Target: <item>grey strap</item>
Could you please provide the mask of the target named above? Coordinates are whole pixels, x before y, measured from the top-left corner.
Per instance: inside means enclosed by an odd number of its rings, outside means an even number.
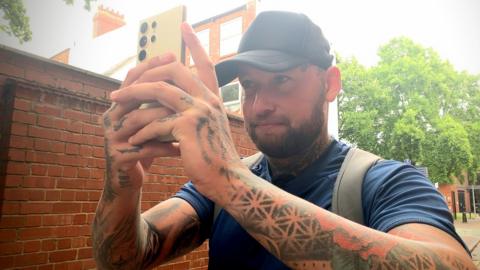
[[[364,177],[367,171],[381,158],[369,152],[356,148],[351,148],[347,154],[342,164],[336,180],[332,198],[332,212],[360,224],[364,224],[362,202],[362,186]]]
[[[263,155],[261,152],[259,152],[255,154],[244,158],[241,160],[244,165],[251,169],[252,168],[258,164],[262,159]],[[214,206],[214,212],[212,225],[214,223],[218,216],[222,208],[215,203]]]

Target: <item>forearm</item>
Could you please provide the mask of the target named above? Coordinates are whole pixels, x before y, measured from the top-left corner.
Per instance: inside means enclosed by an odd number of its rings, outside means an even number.
[[[317,269],[322,266],[335,269],[475,269],[467,256],[453,252],[448,246],[421,241],[411,240],[371,229],[342,218],[301,199],[285,192],[266,182],[248,173],[238,173],[230,172],[226,175],[229,180],[225,188],[229,192],[222,192],[224,196],[218,198],[226,210],[260,243],[268,250],[286,264],[295,269]]]
[[[141,261],[144,242],[141,231],[145,231],[146,225],[141,220],[139,205],[140,201],[140,190],[126,191],[122,194],[116,193],[112,194],[113,189],[107,186],[108,182],[98,204],[93,224],[93,243],[94,255],[99,269],[133,269]]]

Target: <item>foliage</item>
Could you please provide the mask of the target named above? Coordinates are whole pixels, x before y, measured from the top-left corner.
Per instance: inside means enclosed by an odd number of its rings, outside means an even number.
[[[455,71],[451,64],[443,60],[432,48],[425,48],[404,37],[398,37],[379,48],[378,53],[380,60],[377,65],[369,68],[362,66],[355,58],[343,59],[338,66],[342,69],[343,83],[343,91],[339,99],[340,122],[339,129],[340,137],[360,147],[385,157],[400,160],[411,160],[413,164],[427,166],[432,180],[439,183],[451,182],[452,176],[458,176],[465,169],[472,175],[480,169],[480,125],[476,119],[480,119],[480,76]]]
[[[17,37],[20,43],[26,42],[31,40],[32,34],[30,27],[29,18],[26,14],[25,6],[22,0],[2,0],[0,3],[0,9],[3,13],[3,18],[7,24],[0,24],[0,30],[8,34]],[[84,0],[85,2],[84,8],[90,12],[91,6],[91,2],[97,0]],[[74,0],[63,0],[68,5],[74,5]]]

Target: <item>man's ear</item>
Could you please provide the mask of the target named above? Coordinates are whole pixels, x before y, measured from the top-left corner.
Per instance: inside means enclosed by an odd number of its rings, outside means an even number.
[[[333,67],[329,67],[326,71],[326,88],[327,90],[326,95],[326,99],[329,103],[330,102],[334,101],[336,97],[339,93],[342,87],[340,70],[335,66],[331,66]]]

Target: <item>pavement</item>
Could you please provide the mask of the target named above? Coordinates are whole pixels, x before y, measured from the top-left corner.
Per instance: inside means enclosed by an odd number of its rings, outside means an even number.
[[[466,223],[462,222],[459,218],[455,223],[455,227],[457,232],[464,241],[467,246],[472,254],[472,258],[474,262],[478,269],[480,269],[480,217],[473,219],[468,219]]]

